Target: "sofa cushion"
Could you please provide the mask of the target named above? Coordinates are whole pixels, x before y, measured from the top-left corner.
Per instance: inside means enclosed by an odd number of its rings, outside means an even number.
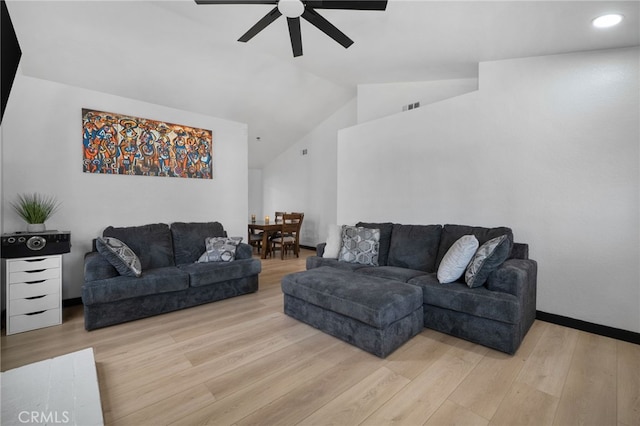
[[[89,305],[112,302],[136,297],[176,291],[186,289],[189,285],[189,275],[175,267],[163,267],[143,271],[142,275],[138,278],[123,276],[119,276],[107,279],[85,282],[82,288],[82,296],[83,304]]]
[[[439,282],[444,284],[454,282],[463,276],[471,260],[475,254],[479,246],[477,238],[472,235],[465,235],[456,241],[449,249],[442,260],[437,271],[437,275]]]
[[[171,234],[167,224],[159,223],[140,226],[128,227],[115,227],[109,226],[103,232],[103,237],[113,237],[123,242],[133,250],[140,259],[142,271],[146,271],[151,269],[174,266],[173,248]]]
[[[175,222],[171,224],[171,233],[173,240],[173,249],[175,253],[175,264],[178,265],[193,263],[197,261],[202,254],[206,251],[205,240],[208,237],[226,237],[227,235],[222,225],[218,222],[193,222],[189,223],[179,222]]]
[[[110,237],[105,237],[96,239],[96,247],[98,252],[107,259],[108,262],[116,268],[120,275],[132,277],[139,277],[142,272],[140,260],[136,254],[124,243],[116,238]]]
[[[360,264],[356,263],[352,263],[342,262],[337,259],[329,258],[325,258],[318,256],[309,256],[306,260],[306,269],[308,270],[324,266],[329,266],[338,269],[343,270],[352,271],[367,267],[367,265]]]
[[[189,277],[189,285],[192,287],[199,287],[247,277],[257,275],[261,272],[261,262],[257,259],[245,259],[241,260],[235,260],[231,262],[219,262],[195,263],[180,265],[177,267],[182,271],[188,273]]]
[[[513,234],[511,229],[507,227],[499,227],[493,228],[477,227],[461,225],[446,224],[442,230],[442,234],[438,251],[436,263],[436,268],[439,266],[444,256],[451,246],[460,238],[465,235],[474,235],[477,239],[480,246],[491,239],[504,235],[513,243]]]
[[[428,304],[458,312],[462,312],[471,315],[512,324],[516,324],[521,318],[521,307],[516,296],[506,293],[490,291],[485,287],[469,288],[465,283],[455,282],[446,285],[440,284],[435,273],[414,278],[408,283],[420,287],[423,293],[424,308],[426,312],[429,308]]]
[[[379,247],[378,262],[379,266],[386,266],[388,263],[389,250],[391,238],[393,227],[393,223],[389,222],[381,223],[377,223],[359,222],[355,225],[358,227],[362,227],[372,229],[379,229],[380,231]]]
[[[408,225],[394,224],[392,233],[389,252],[388,265],[393,266],[429,272],[435,272],[435,265],[442,228],[440,225]]]
[[[502,264],[507,258],[511,250],[511,243],[505,234],[501,236],[494,238],[488,241],[481,246],[473,257],[466,270],[465,275],[465,281],[470,288],[482,286],[487,280],[488,276]]]
[[[367,267],[355,270],[356,272],[371,276],[403,282],[407,282],[413,278],[426,274],[426,272],[405,268],[390,266],[381,266],[377,267]]]
[[[214,262],[230,262],[236,259],[236,250],[242,239],[242,237],[208,237],[205,241],[206,250],[200,257],[197,262],[199,263]]]
[[[378,256],[380,232],[379,229],[372,229],[360,227],[348,226],[342,226],[342,244],[338,258],[341,262],[356,263],[367,265],[378,266]]]
[[[287,275],[282,280],[282,291],[286,294],[314,305],[358,320],[364,323],[380,329],[385,328],[396,321],[405,317],[421,307],[422,303],[422,295],[419,288],[405,283],[342,271],[331,267],[323,267]]]

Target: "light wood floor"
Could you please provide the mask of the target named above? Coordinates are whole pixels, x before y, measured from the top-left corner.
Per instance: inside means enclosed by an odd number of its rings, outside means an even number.
[[[306,250],[299,259],[264,259],[259,292],[164,315],[88,332],[83,329],[82,307],[65,308],[63,325],[1,338],[2,371],[87,347],[94,347],[105,423],[116,425],[258,424],[263,425],[380,425],[393,423],[411,425],[565,425],[632,426],[640,424],[640,346],[539,321],[534,324],[515,357],[426,329],[384,361],[284,315],[279,279],[286,273],[304,269],[304,258],[312,253]]]

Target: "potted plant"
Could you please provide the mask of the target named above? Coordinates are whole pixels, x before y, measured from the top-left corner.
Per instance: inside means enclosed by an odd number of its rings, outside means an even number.
[[[53,215],[58,209],[60,204],[54,196],[50,196],[35,193],[31,194],[18,194],[18,200],[11,205],[21,218],[27,222],[27,232],[41,232],[45,230],[45,221]]]

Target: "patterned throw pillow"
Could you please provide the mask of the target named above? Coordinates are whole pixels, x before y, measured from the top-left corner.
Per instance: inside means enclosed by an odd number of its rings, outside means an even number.
[[[242,237],[209,237],[205,239],[206,250],[200,257],[197,262],[199,263],[212,262],[230,262],[235,260],[236,249],[242,240]]]
[[[442,260],[438,268],[437,277],[440,283],[444,284],[453,282],[459,279],[464,274],[466,269],[477,250],[479,245],[477,238],[473,235],[465,235],[459,239],[449,248]]]
[[[356,263],[374,266],[378,266],[380,230],[344,225],[342,228],[342,246],[337,260],[352,263]]]
[[[489,275],[501,265],[508,257],[510,253],[512,245],[511,240],[508,239],[507,235],[503,235],[492,239],[483,244],[477,251],[466,270],[465,275],[465,281],[470,288],[482,286],[486,281]]]
[[[107,259],[116,269],[122,276],[140,277],[142,273],[140,260],[136,254],[123,242],[113,237],[99,237],[96,241],[96,245],[97,251]]]

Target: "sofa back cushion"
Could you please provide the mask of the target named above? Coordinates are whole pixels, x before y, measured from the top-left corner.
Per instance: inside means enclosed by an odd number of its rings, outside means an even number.
[[[171,234],[167,224],[159,223],[140,226],[128,227],[115,227],[109,226],[103,232],[103,237],[113,237],[123,242],[138,256],[141,266],[143,272],[152,269],[170,266],[175,266],[173,252],[173,248]]]
[[[480,246],[492,239],[506,234],[511,246],[513,243],[513,233],[511,229],[507,227],[501,227],[491,228],[468,226],[464,225],[446,224],[442,230],[442,234],[438,251],[436,265],[437,269],[446,253],[453,244],[464,235],[474,235],[477,239]]]
[[[379,249],[378,256],[378,266],[387,266],[388,262],[389,250],[391,238],[393,227],[393,223],[388,222],[384,223],[372,223],[360,222],[356,224],[356,227],[361,227],[371,229],[379,229],[380,231]]]
[[[394,224],[389,249],[388,266],[393,266],[418,270],[430,273],[436,271],[436,259],[440,242],[442,229],[441,225],[408,225]]]
[[[175,264],[180,265],[192,263],[196,262],[199,258],[206,250],[205,240],[209,237],[226,237],[227,234],[222,225],[218,222],[185,223],[181,222],[176,222],[171,224],[171,231],[173,242],[173,248],[175,255]]]

